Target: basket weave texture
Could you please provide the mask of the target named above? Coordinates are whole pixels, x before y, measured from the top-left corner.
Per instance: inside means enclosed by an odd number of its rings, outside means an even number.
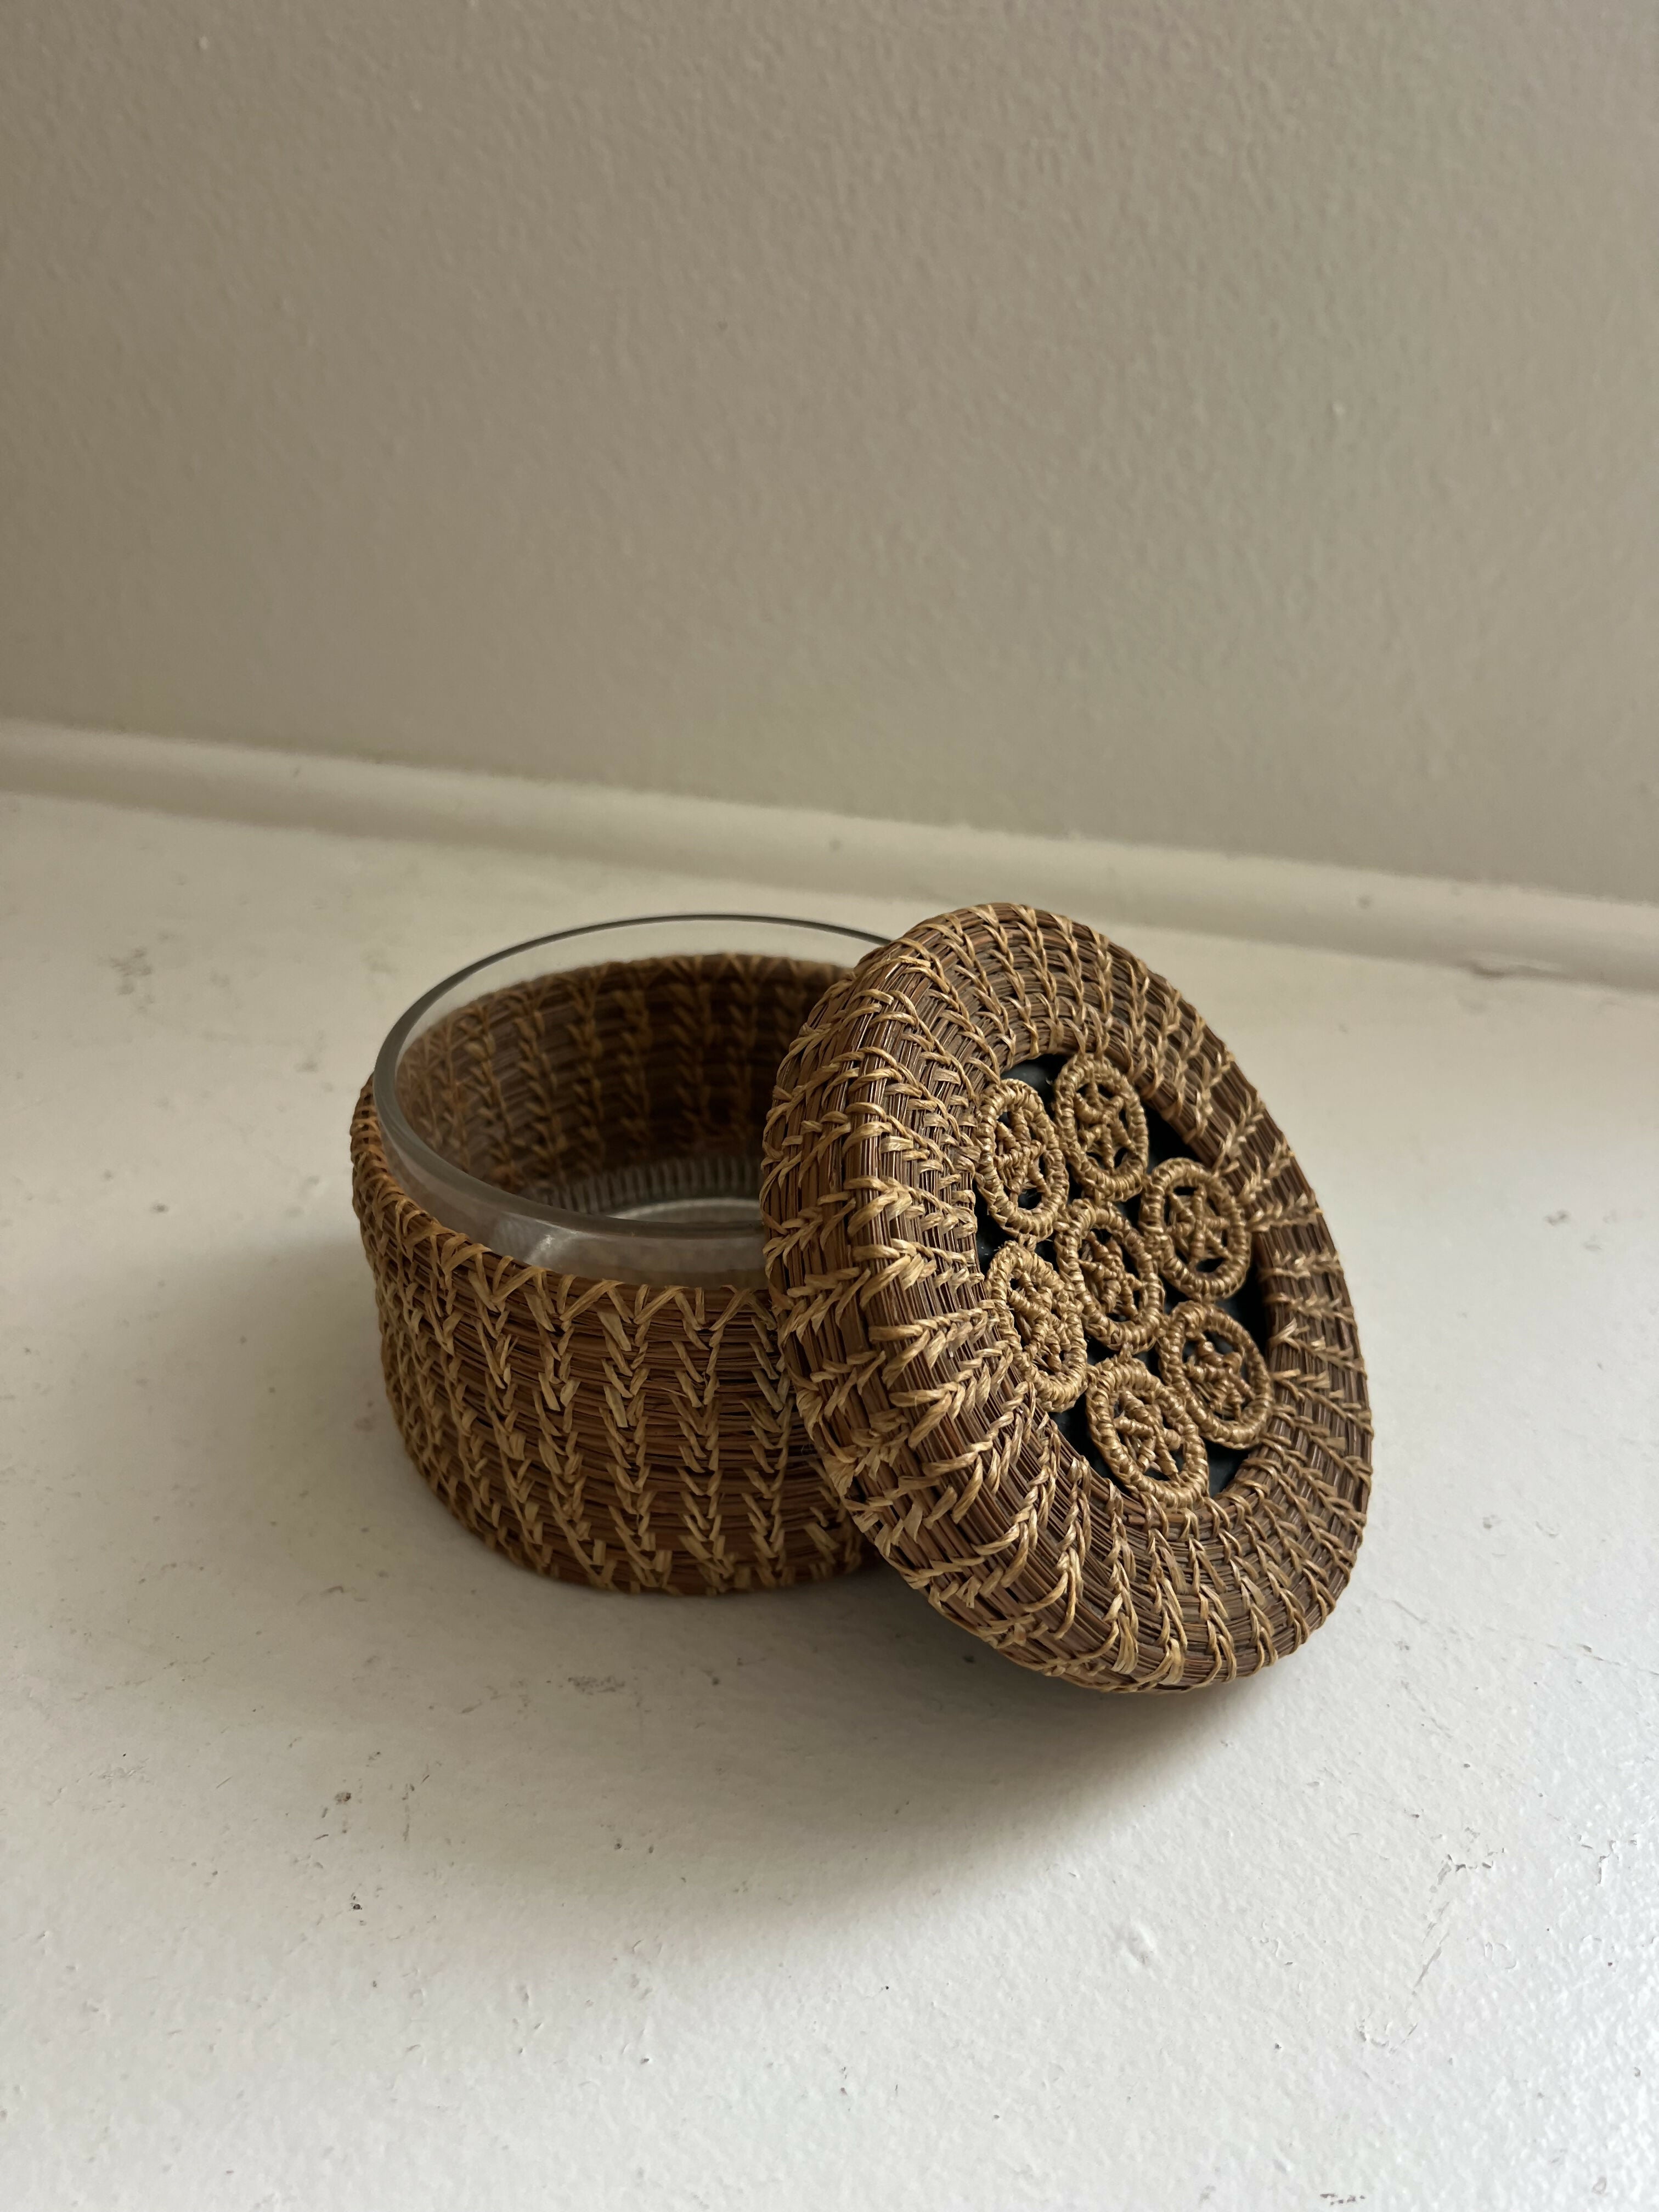
[[[1321,1211],[1289,1146],[1227,1049],[1185,999],[1131,953],[1063,917],[994,905],[922,923],[836,983],[781,1068],[762,1192],[769,1265],[787,1358],[833,1483],[862,1531],[938,1609],[1020,1664],[1099,1690],[1187,1689],[1250,1673],[1296,1649],[1326,1617],[1350,1576],[1369,1501],[1370,1425],[1364,1374],[1346,1282]],[[1152,1246],[1180,1297],[1219,1293],[1250,1265],[1266,1354],[1266,1394],[1246,1406],[1243,1385],[1261,1366],[1243,1330],[1210,1305],[1181,1306],[1164,1326],[1162,1373],[1146,1366],[1139,1299],[1163,1291],[1133,1276],[1133,1254]],[[1146,1109],[1161,1119],[1201,1172],[1136,1165]],[[1211,1437],[1249,1442],[1229,1480],[1212,1495],[1195,1413]],[[1008,1072],[1046,1059],[1061,1064],[1054,1120]],[[1085,1383],[1093,1462],[1060,1425]],[[985,1259],[986,1205],[1014,1238]],[[1087,1310],[1097,1353],[1086,1375],[1079,1313]],[[1140,1229],[1112,1209],[1133,1194]],[[1100,1143],[1109,1122],[1129,1149]],[[1086,1272],[1077,1247],[1093,1225]],[[1079,1174],[1094,1191],[1067,1200]]]
[[[487,1543],[538,1571],[614,1590],[714,1594],[821,1580],[861,1564],[863,1542],[826,1484],[783,1368],[768,1291],[757,1285],[667,1287],[573,1277],[509,1259],[440,1224],[402,1188],[389,1164],[371,1086],[364,1088],[351,1123],[354,1200],[375,1285],[387,1395],[409,1455],[437,1495]],[[416,1041],[399,1077],[399,1101],[421,1135],[483,1180],[559,1203],[586,1178],[686,1158],[755,1162],[778,1060],[835,970],[789,961],[726,956],[615,963],[545,977],[490,994],[440,1022]]]

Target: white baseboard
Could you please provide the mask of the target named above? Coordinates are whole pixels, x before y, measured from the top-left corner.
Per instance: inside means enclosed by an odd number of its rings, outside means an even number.
[[[1466,884],[1265,858],[902,823],[224,744],[0,722],[0,789],[97,801],[177,814],[349,834],[587,855],[787,886],[913,897],[919,913],[997,897],[1088,912],[1119,921],[1467,967],[1484,975],[1527,975],[1659,990],[1659,908],[1536,890]]]

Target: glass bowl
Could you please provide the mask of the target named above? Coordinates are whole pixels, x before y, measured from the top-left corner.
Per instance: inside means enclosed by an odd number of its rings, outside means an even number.
[[[857,929],[775,916],[694,912],[591,924],[532,939],[471,963],[423,994],[391,1029],[375,1063],[373,1095],[390,1166],[404,1188],[436,1220],[511,1258],[576,1278],[688,1286],[764,1283],[760,1214],[761,1137],[778,1063],[824,988],[884,939]]]

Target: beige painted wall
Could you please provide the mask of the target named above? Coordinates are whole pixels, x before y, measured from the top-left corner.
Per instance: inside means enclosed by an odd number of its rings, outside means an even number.
[[[1021,7],[969,0],[9,0],[0,71],[0,712],[892,813],[1188,843],[1659,896],[1659,12],[1649,0],[1071,0]]]

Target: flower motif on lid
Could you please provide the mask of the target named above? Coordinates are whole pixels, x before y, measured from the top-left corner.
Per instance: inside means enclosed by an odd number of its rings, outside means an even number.
[[[1165,1278],[1188,1297],[1201,1300],[1224,1297],[1241,1289],[1249,1271],[1251,1237],[1237,1200],[1218,1176],[1189,1158],[1164,1160],[1150,1176],[1141,1201],[1140,1228]]]
[[[1074,1180],[1087,1196],[1098,1203],[1132,1197],[1139,1188],[1148,1164],[1149,1141],[1145,1109],[1127,1076],[1101,1054],[1076,1054],[1068,1061],[1054,1083],[1054,1115]]]
[[[994,1085],[983,1101],[975,1123],[976,1180],[988,1211],[1005,1232],[1033,1243],[1052,1235],[1069,1196],[1066,1162],[1055,1127],[1035,1088],[1017,1079]]]
[[[1075,1404],[1087,1376],[1086,1346],[1076,1297],[1059,1272],[1028,1245],[1011,1240],[994,1254],[988,1274],[990,1299],[1002,1336],[1029,1369],[1040,1401],[1051,1413]]]
[[[1208,1460],[1199,1429],[1182,1397],[1138,1359],[1121,1357],[1098,1364],[1089,1372],[1086,1401],[1090,1432],[1111,1474],[1129,1492],[1164,1505],[1190,1503],[1208,1494]]]
[[[1159,1372],[1184,1400],[1202,1435],[1220,1444],[1242,1449],[1256,1440],[1265,1425],[1272,1401],[1271,1379],[1261,1352],[1240,1323],[1222,1308],[1189,1300],[1178,1306],[1164,1322],[1159,1342]]]
[[[1110,1352],[1139,1352],[1158,1338],[1164,1316],[1164,1289],[1156,1267],[1139,1233],[1118,1207],[1073,1200],[1055,1233],[1056,1261],[1063,1274],[1076,1282],[1084,1323],[1089,1334]]]

